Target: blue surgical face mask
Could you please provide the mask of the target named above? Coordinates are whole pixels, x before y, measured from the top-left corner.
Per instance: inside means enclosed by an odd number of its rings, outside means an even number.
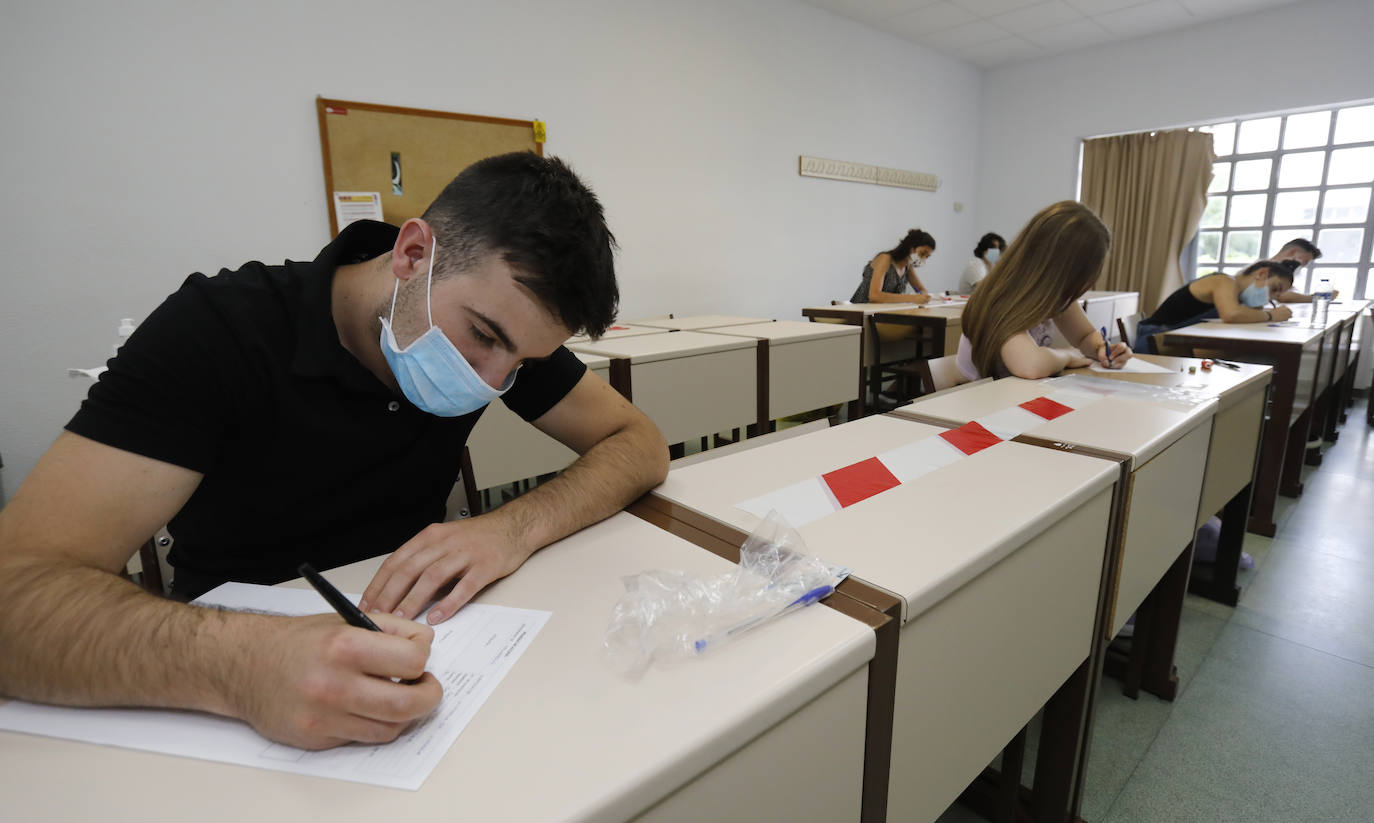
[[[1239,297],[1240,302],[1248,307],[1257,308],[1263,307],[1270,299],[1268,287],[1264,285],[1253,285],[1243,290]]]
[[[403,393],[410,402],[423,411],[440,417],[458,417],[480,409],[501,396],[514,384],[518,368],[509,375],[501,389],[494,389],[481,378],[441,329],[433,324],[429,297],[437,240],[432,249],[427,286],[427,312],[431,327],[403,350],[398,347],[389,318],[379,318],[382,325],[380,343],[383,354]],[[399,279],[394,290],[390,317],[394,319],[396,297],[399,287]]]
[[[1000,256],[1000,250],[995,247],[985,250],[984,257],[985,261],[990,265],[996,262]]]

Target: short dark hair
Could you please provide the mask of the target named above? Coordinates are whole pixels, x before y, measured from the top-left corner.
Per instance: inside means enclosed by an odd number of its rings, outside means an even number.
[[[937,244],[932,235],[918,228],[910,229],[897,246],[885,253],[894,258],[904,258],[911,254],[914,249],[923,246],[929,247],[933,253]]]
[[[983,235],[978,242],[974,250],[974,257],[982,258],[985,252],[995,246],[1000,249],[1006,249],[1006,241],[1000,235],[990,232]]]
[[[1310,241],[1304,238],[1298,237],[1286,242],[1280,250],[1280,253],[1292,247],[1295,247],[1312,256],[1313,260],[1318,259],[1322,256],[1322,252]]]
[[[603,208],[595,194],[558,158],[543,158],[531,152],[517,152],[485,158],[466,168],[447,185],[422,216],[436,234],[437,242],[448,250],[449,271],[463,272],[486,254],[498,254],[517,271],[515,279],[531,291],[569,330],[598,338],[615,319],[619,297],[614,268],[615,239],[605,223]]]
[[[1251,264],[1241,271],[1241,275],[1252,275],[1261,270],[1265,270],[1264,279],[1274,276],[1280,277],[1292,284],[1294,280],[1294,266],[1287,265],[1295,261],[1286,261],[1278,262],[1263,260]]]

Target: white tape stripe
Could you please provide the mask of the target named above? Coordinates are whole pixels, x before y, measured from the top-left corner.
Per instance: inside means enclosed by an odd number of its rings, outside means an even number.
[[[1017,405],[976,419],[976,422],[1001,439],[1008,440],[1046,422],[1044,418]]]
[[[820,477],[813,477],[808,479],[737,504],[735,507],[761,518],[766,517],[770,510],[777,510],[793,527],[800,527],[839,510],[840,506],[829,489]]]
[[[880,461],[902,483],[908,482],[959,460],[966,456],[963,452],[937,435],[876,455]]]

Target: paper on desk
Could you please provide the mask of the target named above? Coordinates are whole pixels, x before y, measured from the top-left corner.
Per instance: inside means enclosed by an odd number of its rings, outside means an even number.
[[[470,603],[447,622],[434,627],[435,635],[427,668],[440,681],[445,693],[437,709],[390,744],[378,745],[353,744],[317,753],[273,743],[242,722],[207,714],[175,710],[67,708],[13,701],[0,705],[0,729],[410,790],[418,790],[451,745],[547,621],[551,612]],[[199,603],[297,616],[328,611],[319,595],[312,590],[230,583],[222,586],[195,601]]]
[[[1172,373],[1172,370],[1139,358],[1133,357],[1125,362],[1120,368],[1108,368],[1095,361],[1089,367],[1091,371],[1101,373]]]

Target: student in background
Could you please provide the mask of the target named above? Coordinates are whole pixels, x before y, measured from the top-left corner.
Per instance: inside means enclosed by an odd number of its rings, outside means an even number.
[[[1288,263],[1290,272],[1295,274],[1298,269],[1323,256],[1321,250],[1307,239],[1299,237],[1288,241],[1270,260],[1274,262]],[[1312,295],[1295,291],[1291,288],[1292,278],[1290,278],[1290,287],[1273,299],[1279,303],[1310,303],[1313,299]],[[1332,289],[1333,300],[1338,294],[1338,290]]]
[[[877,254],[864,268],[859,286],[849,300],[854,303],[908,303],[923,304],[929,301],[930,297],[915,271],[926,261],[935,250],[935,240],[930,234],[919,229],[911,229],[893,249]],[[911,295],[901,293],[905,283],[909,283],[916,293]],[[882,272],[881,277],[876,277],[875,272]]]
[[[982,236],[974,249],[973,256],[963,269],[958,285],[958,294],[971,294],[975,286],[986,277],[992,266],[1006,248],[1006,241],[998,234],[990,232]]]
[[[1130,356],[1129,349],[1120,342],[1109,348],[1100,331],[1094,328],[1077,302],[1097,278],[1110,245],[1110,232],[1090,209],[1074,201],[1060,201],[1035,214],[1018,236],[1017,246],[1008,250],[972,295],[962,317],[963,333],[956,358],[961,372],[970,380],[1011,375],[1032,379],[1050,376],[1064,369],[1089,365],[1094,361],[1108,367],[1121,367]],[[1075,341],[1075,348],[1049,348],[1051,321],[1069,341]]]
[[[1253,263],[1234,277],[1220,273],[1205,276],[1182,286],[1163,301],[1153,314],[1138,325],[1134,350],[1138,353],[1153,353],[1152,335],[1188,326],[1208,319],[1219,318],[1227,323],[1253,323],[1288,320],[1292,312],[1285,307],[1264,308],[1281,294],[1291,288],[1293,280],[1292,269],[1287,265],[1266,260]]]

